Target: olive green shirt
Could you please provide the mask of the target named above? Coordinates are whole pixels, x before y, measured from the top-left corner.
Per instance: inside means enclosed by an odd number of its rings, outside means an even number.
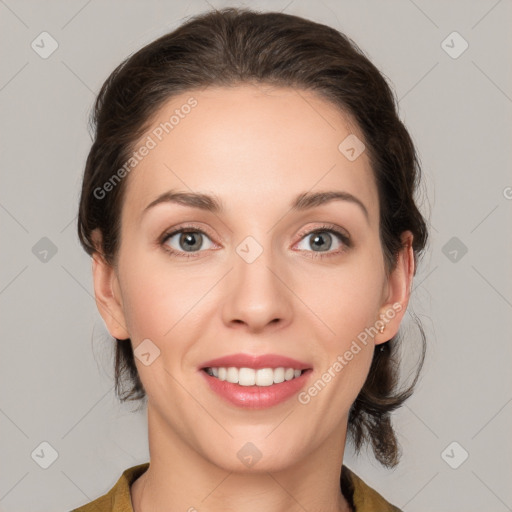
[[[125,470],[122,475],[114,486],[108,493],[97,499],[83,506],[73,510],[72,512],[133,512],[130,491],[131,484],[148,469],[150,463],[144,463]],[[401,510],[388,502],[378,493],[345,466],[342,467],[341,488],[343,494],[355,512],[401,512]]]

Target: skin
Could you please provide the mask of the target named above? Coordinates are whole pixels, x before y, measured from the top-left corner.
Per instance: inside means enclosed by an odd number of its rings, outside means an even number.
[[[199,104],[129,173],[121,219],[121,244],[114,268],[96,254],[93,259],[94,288],[98,307],[111,335],[120,339],[131,338],[134,349],[148,337],[161,353],[148,367],[135,359],[148,399],[150,469],[131,486],[134,511],[198,509],[202,511],[230,510],[259,511],[349,511],[339,485],[350,407],[366,380],[375,346],[395,336],[407,306],[414,269],[411,233],[406,232],[395,270],[387,273],[379,237],[379,214],[377,190],[366,151],[351,163],[337,147],[350,134],[362,135],[346,115],[312,92],[258,85],[241,85],[231,88],[213,87],[176,96],[161,108],[141,141],[193,95]],[[305,406],[295,398],[263,410],[243,410],[224,401],[208,388],[198,368],[209,359],[240,352],[252,354],[275,353],[308,362],[313,369],[307,387],[316,381],[350,346],[354,338],[398,302],[403,307],[369,343]],[[217,214],[173,203],[162,203],[143,213],[144,208],[163,192],[170,190],[215,194],[225,204],[225,211]],[[366,206],[368,217],[354,201],[335,201],[301,212],[290,210],[290,203],[300,192],[342,190],[355,196]],[[161,245],[162,234],[185,223],[206,232],[196,258],[175,257],[164,250],[168,246],[187,254],[179,234]],[[318,229],[324,223],[333,224],[349,235],[352,244],[348,247],[334,235],[325,234],[323,253],[331,257],[315,258],[314,235],[300,234]],[[252,236],[264,250],[253,263],[247,263],[235,250],[247,236]],[[236,453],[249,441],[261,451],[261,459],[251,468],[242,465]]]

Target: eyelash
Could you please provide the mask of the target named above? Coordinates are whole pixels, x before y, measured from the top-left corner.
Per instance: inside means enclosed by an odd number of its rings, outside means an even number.
[[[334,252],[323,252],[307,251],[313,259],[319,258],[321,259],[329,257],[338,256],[353,246],[349,237],[349,236],[339,231],[334,225],[329,224],[325,224],[312,230],[306,230],[299,233],[299,242],[307,236],[314,234],[327,232],[335,235],[340,240],[343,245],[343,247]],[[208,233],[194,226],[182,226],[178,228],[166,233],[161,237],[160,244],[166,252],[174,256],[185,258],[192,258],[199,257],[199,254],[204,251],[199,251],[187,253],[182,251],[177,251],[169,247],[166,243],[173,235],[180,233],[200,233],[207,236],[208,238],[212,238]]]

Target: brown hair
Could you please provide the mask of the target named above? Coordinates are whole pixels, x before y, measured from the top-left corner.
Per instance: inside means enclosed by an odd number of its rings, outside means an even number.
[[[104,198],[97,192],[130,157],[135,143],[147,130],[152,117],[164,103],[177,94],[209,86],[230,86],[251,82],[314,91],[354,119],[361,131],[372,166],[379,194],[380,212],[380,237],[388,272],[392,270],[402,245],[401,234],[408,229],[414,234],[413,248],[416,261],[425,246],[427,238],[426,224],[415,203],[414,195],[420,178],[420,166],[411,137],[399,118],[393,93],[383,76],[351,39],[332,28],[295,16],[275,12],[260,13],[245,9],[228,8],[209,12],[194,17],[181,26],[144,47],[121,63],[106,80],[98,94],[91,120],[96,134],[85,167],[78,219],[78,231],[80,242],[88,253],[100,252],[108,263],[115,265],[119,244],[121,210],[126,179],[121,180]],[[375,350],[368,378],[349,412],[348,432],[358,453],[365,442],[370,442],[376,457],[384,466],[393,467],[400,461],[399,447],[389,414],[411,396],[423,365],[426,349],[425,336],[418,321],[422,341],[415,378],[405,390],[398,387],[398,345],[400,338],[396,336]],[[116,340],[115,381],[116,394],[121,401],[144,399],[145,393],[136,368],[131,340]],[[92,233],[97,227],[102,233],[102,247],[95,247]]]

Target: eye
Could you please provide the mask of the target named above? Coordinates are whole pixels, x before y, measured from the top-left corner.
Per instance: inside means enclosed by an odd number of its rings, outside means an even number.
[[[179,256],[190,257],[195,254],[184,254],[187,253],[196,253],[202,250],[209,249],[214,246],[207,234],[198,229],[185,228],[181,228],[165,235],[162,241],[162,245],[166,246],[166,250]]]
[[[303,250],[310,253],[310,257],[326,257],[339,255],[351,247],[351,241],[349,236],[330,225],[324,225],[312,231],[307,231],[300,234],[301,239],[297,246],[299,250]],[[198,257],[202,251],[216,247],[209,236],[203,230],[193,227],[181,227],[163,235],[160,243],[166,251],[175,256],[189,258],[194,257]]]
[[[329,226],[323,226],[314,230],[300,235],[303,237],[297,246],[299,250],[304,250],[316,253],[312,257],[321,257],[339,254],[343,252],[350,247],[350,238],[345,234]],[[320,253],[327,253],[325,255]]]

